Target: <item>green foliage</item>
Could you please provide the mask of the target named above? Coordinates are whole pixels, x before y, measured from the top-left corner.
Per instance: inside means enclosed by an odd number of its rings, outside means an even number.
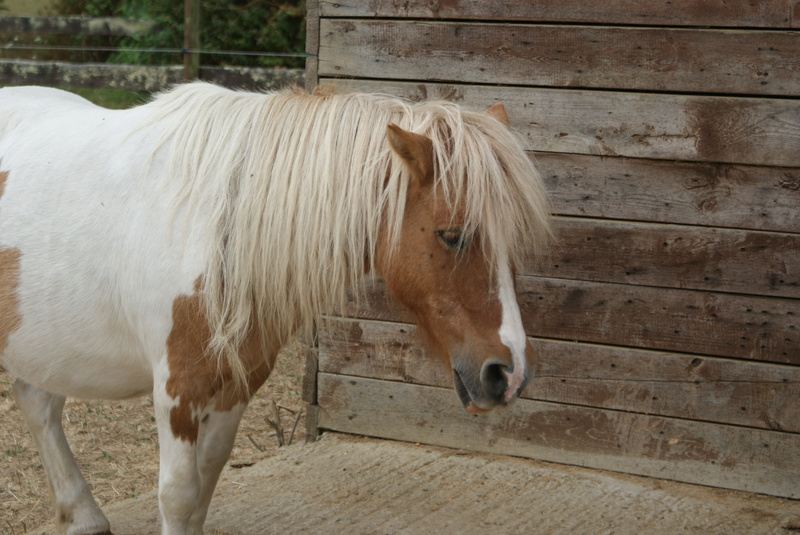
[[[76,47],[80,46],[105,47],[112,47],[117,46],[118,38],[103,36],[83,36],[52,34],[15,33],[0,34],[0,58],[27,59],[45,61],[104,62],[109,57],[108,53],[92,51],[79,51],[59,50],[58,47]],[[59,0],[38,15],[71,14],[80,15],[87,11],[87,0]],[[40,50],[4,48],[5,43],[11,44],[22,47],[31,45],[49,47],[53,48]],[[94,16],[110,14],[89,10]],[[0,10],[7,9],[3,5],[4,0],[0,0]],[[106,0],[106,4],[112,0]]]
[[[143,91],[136,91],[120,89],[114,89],[74,88],[66,87],[65,89],[81,96],[102,107],[113,109],[123,109],[128,108],[145,103],[150,97],[150,93]]]
[[[144,34],[135,35],[126,37],[121,40],[120,46],[132,49],[158,48],[165,49],[181,49],[183,45],[183,21],[184,3],[179,1],[159,0],[148,2],[133,0],[121,0],[119,16],[126,18],[152,20],[156,22],[156,28]],[[160,64],[181,64],[184,57],[180,54],[146,52],[137,50],[132,51],[121,51],[114,54],[109,61],[117,63],[147,65]],[[201,58],[201,63],[208,64],[205,58]],[[201,9],[206,7],[202,4]]]
[[[120,0],[58,0],[51,5],[52,14],[63,15],[79,15],[95,17],[103,17],[118,16],[118,11]],[[83,47],[118,47],[121,38],[114,36],[60,35],[55,34],[41,36],[41,45]],[[105,62],[111,57],[111,52],[99,51],[55,51],[41,52],[34,58],[41,60],[55,60],[77,62]]]
[[[201,48],[205,50],[217,50],[292,53],[303,53],[305,44],[305,0],[203,0],[201,7]],[[116,39],[115,43],[122,48],[166,48],[181,49],[183,45],[184,2],[173,0],[58,0],[56,11],[65,14],[84,14],[90,16],[113,16],[125,18],[155,20],[158,28],[143,34]],[[230,54],[203,54],[200,59],[202,65],[236,65],[270,67],[303,67],[303,58],[293,58],[262,56],[242,56]],[[107,58],[110,62],[133,64],[178,64],[182,62],[182,55],[159,52],[119,51]]]

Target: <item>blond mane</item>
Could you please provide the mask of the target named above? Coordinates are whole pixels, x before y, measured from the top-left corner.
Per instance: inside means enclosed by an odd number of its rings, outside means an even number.
[[[168,150],[168,177],[178,192],[177,204],[186,205],[191,221],[202,221],[212,239],[206,252],[207,263],[203,277],[208,320],[213,334],[209,349],[229,362],[236,377],[244,377],[236,354],[254,324],[268,331],[279,346],[298,330],[309,334],[315,321],[346,303],[349,291],[360,296],[365,286],[365,258],[373,262],[381,223],[387,222],[390,240],[396,239],[401,227],[409,177],[405,168],[386,143],[386,125],[391,123],[433,139],[436,177],[449,201],[465,208],[465,229],[481,233],[492,266],[503,256],[519,263],[527,253],[540,249],[549,234],[549,205],[538,175],[513,134],[502,124],[483,113],[468,112],[450,102],[413,103],[383,95],[361,94],[312,95],[294,90],[274,93],[235,92],[204,83],[185,84],[159,96],[151,103],[157,122],[165,126],[158,146]]]

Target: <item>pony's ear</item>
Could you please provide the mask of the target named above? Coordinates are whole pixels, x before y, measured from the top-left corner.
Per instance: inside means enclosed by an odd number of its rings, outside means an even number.
[[[387,129],[387,138],[389,145],[394,152],[403,160],[405,164],[419,180],[424,181],[430,180],[433,176],[433,143],[428,137],[403,130],[399,127],[393,124],[388,124]]]
[[[509,119],[503,104],[500,101],[488,107],[485,113],[492,117],[496,119],[507,126],[511,125],[510,124]]]

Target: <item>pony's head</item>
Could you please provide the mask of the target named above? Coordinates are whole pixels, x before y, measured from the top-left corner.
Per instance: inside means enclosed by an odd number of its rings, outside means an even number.
[[[227,361],[236,378],[246,379],[238,351],[255,326],[269,334],[263,338],[281,346],[295,331],[311,333],[318,318],[346,309],[349,292],[358,297],[365,288],[365,271],[377,270],[396,299],[414,314],[426,338],[452,369],[457,392],[468,411],[477,412],[512,402],[530,378],[534,356],[523,329],[514,291],[514,267],[541,248],[549,233],[549,205],[537,172],[509,127],[501,104],[482,113],[466,111],[454,103],[439,101],[414,103],[384,95],[364,94],[309,94],[293,91],[266,94],[233,92],[206,84],[193,82],[156,98],[148,125],[160,121],[162,134],[155,147],[168,150],[168,172],[163,172],[163,189],[172,190],[188,227],[208,238],[203,295],[211,330],[210,350]]]
[[[377,245],[375,266],[394,298],[411,311],[428,343],[452,370],[455,389],[466,410],[474,414],[512,403],[530,379],[536,358],[524,331],[515,292],[514,267],[549,234],[547,199],[531,162],[507,128],[508,119],[501,103],[481,114],[462,113],[456,122],[432,119],[422,133],[413,133],[390,123],[387,128],[387,141],[394,154],[393,165],[400,165],[407,185],[402,221],[392,229],[392,223],[385,224]]]

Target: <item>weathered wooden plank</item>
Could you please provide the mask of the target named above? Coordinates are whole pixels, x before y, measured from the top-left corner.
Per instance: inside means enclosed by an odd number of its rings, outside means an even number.
[[[314,91],[318,84],[318,60],[316,56],[311,57],[307,57],[305,64],[305,79],[304,86],[307,91],[312,92]]]
[[[583,0],[539,0],[535,2],[522,2],[515,0],[452,0],[431,2],[427,0],[408,0],[401,2],[394,0],[372,0],[368,2],[343,2],[339,0],[319,0],[321,14],[326,17],[425,18],[463,20],[485,20],[563,22],[603,24],[641,24],[648,25],[789,28],[792,23],[792,6],[797,10],[797,3],[792,0],[762,0],[756,3],[749,0],[674,0],[670,2],[642,2],[638,0],[618,0],[598,2],[587,2]],[[795,25],[800,17],[796,13],[794,19]]]
[[[319,33],[320,15],[320,6],[318,0],[306,0],[306,40],[305,51],[310,56],[306,58],[305,69],[305,82],[307,91],[312,91],[316,86],[318,82],[318,56],[320,37]]]
[[[638,90],[669,92],[722,93],[795,96],[800,92],[800,33],[750,30],[726,31],[699,29],[518,25],[475,23],[400,21],[346,19],[323,19],[320,24],[319,75],[391,79],[557,87]]]
[[[183,80],[183,71],[181,66],[148,66],[90,63],[45,62],[22,60],[0,60],[0,83],[7,85],[40,85],[105,88],[155,91],[164,89]],[[235,87],[257,89],[271,89],[295,83],[303,85],[303,69],[281,69],[230,67],[204,67],[199,70],[201,79]]]
[[[526,400],[520,400],[507,410],[479,416],[470,415],[464,411],[452,390],[345,376],[320,374],[319,425],[323,428],[352,433],[494,453],[507,454],[543,460],[795,498],[800,497],[800,456],[786,453],[800,451],[800,435],[581,407]]]
[[[800,168],[760,167],[649,160],[549,153],[536,153],[535,162],[550,194],[555,214],[565,215],[764,230],[799,233],[800,228]]]
[[[517,278],[517,296],[525,329],[529,335],[544,338],[586,342],[791,364],[800,365],[800,301],[796,299],[760,297],[689,290],[634,286],[630,285],[523,276]],[[369,288],[369,295],[359,308],[346,311],[346,316],[359,318],[413,323],[413,319],[387,297],[382,285],[376,284]]]
[[[791,20],[790,22],[792,28],[800,28],[800,0],[790,0],[790,16]]]
[[[322,78],[321,83],[345,91],[384,92],[415,100],[442,98],[481,110],[496,102],[504,102],[513,128],[521,134],[526,148],[533,151],[587,154],[657,159],[702,161],[792,167],[800,166],[800,100],[676,95],[506,87],[456,85]]]
[[[318,422],[318,417],[319,409],[318,405],[309,405],[306,406],[306,416],[305,420],[306,432],[306,442],[312,442],[316,441],[320,434]]]
[[[305,402],[314,406],[317,402],[317,390],[316,377],[318,372],[319,360],[319,351],[318,347],[308,347],[306,351],[303,375],[301,399]]]
[[[319,361],[319,348],[316,346],[306,348],[306,356],[303,375],[302,388],[302,398],[305,403],[306,413],[305,418],[306,442],[314,442],[319,436],[317,399],[318,395],[318,386],[317,382]]]
[[[793,299],[767,298],[705,292],[542,278],[519,277],[517,291],[526,332],[534,336],[674,351],[793,364],[800,364],[800,301]]]
[[[314,55],[318,54],[320,38],[319,28],[320,20],[320,2],[317,0],[306,0],[306,33],[305,52],[310,55]]]
[[[139,34],[155,30],[157,26],[155,21],[142,19],[126,19],[110,17],[89,17],[63,15],[59,16],[0,16],[0,33],[21,33],[54,34],[123,36]]]
[[[522,398],[593,407],[800,433],[800,367],[795,367],[634,349],[538,339],[530,339],[538,357],[534,378],[522,394]],[[450,388],[453,384],[452,375],[438,359],[426,353],[413,325],[370,321],[338,320],[320,333],[319,372]]]
[[[532,340],[541,361],[537,368],[539,379],[537,396],[571,404],[578,400],[586,401],[585,405],[695,420],[731,424],[781,431],[800,432],[800,367],[731,360],[709,357],[542,340]]]
[[[528,265],[520,267],[519,273],[571,279],[664,287],[720,291],[731,293],[800,298],[800,235],[672,225],[606,221],[595,219],[557,218],[554,222],[556,237],[555,243],[545,258],[532,259]]]

